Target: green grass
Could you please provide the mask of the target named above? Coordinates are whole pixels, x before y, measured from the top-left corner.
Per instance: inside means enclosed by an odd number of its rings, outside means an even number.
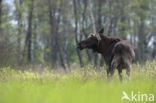
[[[141,92],[139,93],[154,94],[156,97],[156,63],[154,62],[148,62],[142,66],[138,65],[133,65],[132,70],[131,80],[129,81],[125,80],[121,84],[118,78],[117,71],[116,72],[111,83],[108,83],[106,79],[106,74],[105,70],[100,71],[102,72],[97,72],[93,70],[89,66],[82,69],[75,69],[68,73],[64,74],[59,73],[55,73],[52,71],[46,71],[42,74],[38,74],[31,72],[26,71],[24,72],[8,68],[1,68],[0,71],[0,103],[135,103],[136,101],[121,100],[122,95],[123,97],[122,91],[125,91],[129,96],[132,90],[136,93]],[[156,103],[156,101],[155,97],[155,102],[147,102],[150,103]],[[138,102],[141,103],[146,103],[145,101],[143,102]],[[124,72],[123,75],[125,74]]]

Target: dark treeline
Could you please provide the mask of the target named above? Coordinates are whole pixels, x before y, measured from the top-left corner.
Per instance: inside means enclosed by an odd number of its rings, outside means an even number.
[[[119,37],[123,39],[128,39],[132,44],[135,50],[136,54],[136,61],[143,62],[147,60],[152,60],[156,55],[156,0],[0,0],[0,66],[18,65],[33,64],[44,64],[52,66],[54,68],[62,67],[63,69],[70,67],[74,63],[78,64],[82,67],[87,64],[91,63],[95,66],[104,64],[103,58],[98,54],[94,53],[89,50],[85,50],[81,52],[76,48],[77,43],[82,40],[88,37],[90,33],[94,33],[101,28],[104,27],[106,35],[114,37]]]

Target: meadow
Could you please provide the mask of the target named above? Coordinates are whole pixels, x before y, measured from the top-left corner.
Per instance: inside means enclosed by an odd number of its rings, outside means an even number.
[[[152,94],[156,96],[156,62],[154,61],[152,62],[146,62],[146,63],[142,65],[138,64],[134,64],[132,67],[131,71],[131,80],[129,81],[128,82],[125,78],[125,70],[123,73],[124,79],[122,83],[120,82],[116,71],[112,81],[108,84],[106,77],[106,71],[102,68],[101,71],[97,71],[92,68],[92,66],[87,66],[83,68],[75,68],[70,70],[70,72],[63,73],[59,72],[55,72],[54,70],[49,70],[45,68],[44,72],[41,74],[37,74],[39,73],[32,72],[33,68],[23,71],[17,70],[14,68],[6,67],[8,68],[0,68],[0,103],[137,103],[135,102],[144,103],[156,103],[156,98],[154,98],[154,101],[145,101],[146,99],[145,97],[143,101],[139,101],[139,99],[141,95],[142,94],[146,93],[147,95]],[[132,91],[137,94],[136,99],[137,97],[137,101],[122,100],[121,99],[123,96],[122,92],[125,91],[130,97]]]

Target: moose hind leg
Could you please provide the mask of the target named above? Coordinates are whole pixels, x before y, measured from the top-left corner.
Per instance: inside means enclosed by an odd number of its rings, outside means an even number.
[[[118,68],[118,73],[120,81],[122,82],[122,69],[120,68]]]
[[[109,83],[112,79],[112,77],[114,73],[114,65],[109,66],[109,69],[107,71],[107,79]]]
[[[110,71],[111,76],[113,76],[115,68],[116,68],[120,60],[121,59],[117,56],[116,55],[113,59],[109,68],[109,73]]]
[[[129,65],[126,69],[126,76],[127,80],[130,80],[130,69]]]
[[[109,72],[111,77],[114,75],[115,67],[115,62],[112,62],[109,68]]]
[[[109,69],[107,69],[107,81],[110,82],[110,76]]]
[[[114,72],[115,67],[114,69],[114,63],[112,63],[109,70],[111,76],[113,76]]]

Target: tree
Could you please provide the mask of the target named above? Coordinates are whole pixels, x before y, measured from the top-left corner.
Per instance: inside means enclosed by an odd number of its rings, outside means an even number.
[[[51,0],[48,0],[49,6],[49,21],[51,28],[51,42],[52,48],[51,46],[52,58],[52,63],[54,68],[56,67],[56,63],[59,55],[61,65],[65,70],[66,68],[66,67],[64,63],[64,61],[61,50],[60,45],[58,40],[59,36],[58,38],[58,33],[60,21],[60,15],[61,17],[60,13],[62,8],[61,9],[62,5],[62,1],[60,1],[59,8],[55,7],[57,6],[56,1],[55,2],[54,0],[52,5]],[[59,13],[58,14],[56,17],[55,13]]]
[[[17,21],[17,26],[18,24],[17,30],[18,34],[17,32],[17,43],[18,47],[17,45],[18,51],[19,57],[18,58],[18,62],[20,66],[22,59],[22,43],[21,45],[22,41],[22,37],[23,29],[23,22],[22,21],[23,17],[22,19],[23,14],[23,10],[24,11],[22,7],[22,5],[25,3],[21,0],[15,0],[14,3],[16,8],[15,13],[15,18]]]
[[[74,29],[75,35],[75,41],[77,45],[78,43],[78,19],[77,6],[77,0],[73,0],[74,13],[75,23],[75,31]],[[83,64],[81,55],[79,50],[78,49],[77,47],[76,50],[79,60],[80,66],[83,67]]]
[[[32,62],[32,24],[33,16],[34,4],[34,0],[30,0],[28,3],[28,8],[29,6],[28,11],[28,25],[26,37],[25,42],[25,44],[24,53],[26,48],[27,50],[27,58],[29,62]]]
[[[0,0],[0,28],[1,26],[2,21],[1,23],[2,14],[2,0]]]

